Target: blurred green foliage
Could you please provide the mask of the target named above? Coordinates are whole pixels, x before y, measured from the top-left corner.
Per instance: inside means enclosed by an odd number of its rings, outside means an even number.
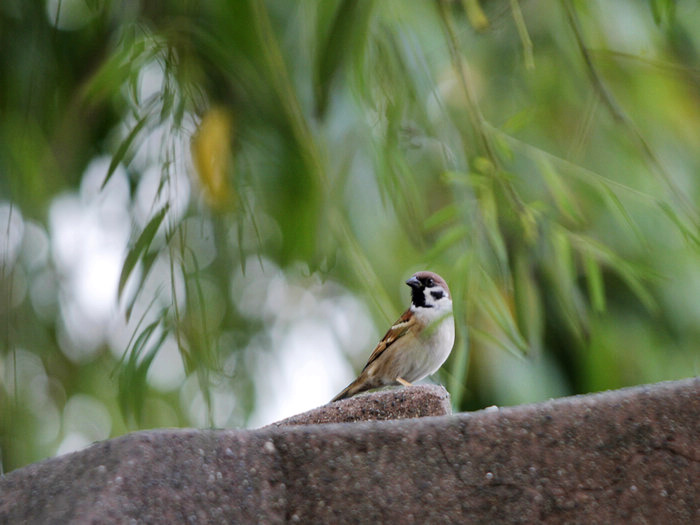
[[[379,331],[395,318],[407,299],[400,282],[417,269],[432,269],[447,277],[455,300],[458,341],[442,375],[458,409],[465,410],[694,375],[699,372],[700,302],[699,225],[700,119],[699,7],[691,0],[555,1],[235,1],[4,0],[0,6],[0,195],[2,214],[0,288],[0,443],[5,471],[54,453],[70,433],[69,409],[110,421],[97,440],[141,427],[194,424],[183,405],[198,392],[208,410],[206,424],[215,424],[211,394],[227,384],[237,402],[226,422],[243,426],[257,402],[252,342],[266,337],[266,320],[251,318],[237,292],[251,265],[271,261],[290,276],[336,281],[361,299]],[[88,166],[97,158],[108,158],[93,199],[125,182],[127,228],[131,240],[122,258],[116,315],[128,322],[131,338],[120,347],[103,334],[86,357],[76,358],[64,333],[73,297],[63,292],[65,277],[52,252],[60,240],[50,225],[50,210],[59,197],[85,190]],[[169,392],[152,387],[147,374],[170,335],[192,382]],[[152,193],[146,192],[148,174],[155,173]],[[158,287],[147,286],[157,276],[166,276]]]

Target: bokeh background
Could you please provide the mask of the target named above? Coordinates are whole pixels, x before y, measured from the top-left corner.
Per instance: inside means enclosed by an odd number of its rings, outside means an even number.
[[[700,371],[700,182],[700,6],[695,0],[462,0],[307,0],[296,2],[277,0],[3,0],[0,4],[0,449],[4,471],[137,429],[178,426],[252,428],[324,403],[355,377],[379,337],[409,303],[405,281],[415,270],[432,269],[448,279],[454,298],[458,339],[449,361],[434,379],[448,387],[456,410],[469,410],[698,375]]]

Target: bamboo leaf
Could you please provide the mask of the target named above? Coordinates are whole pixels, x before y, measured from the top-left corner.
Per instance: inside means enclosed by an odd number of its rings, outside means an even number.
[[[448,377],[448,387],[452,400],[453,405],[458,410],[461,405],[466,389],[469,366],[469,348],[468,331],[466,325],[461,331],[458,327],[457,333],[458,333],[454,347],[451,353],[451,365],[449,369],[450,373]]]
[[[589,295],[593,309],[597,312],[605,312],[605,292],[601,269],[598,263],[590,254],[586,253],[583,257],[586,277]]]
[[[658,304],[643,282],[644,279],[652,278],[653,274],[650,270],[642,269],[631,263],[615,253],[611,249],[599,242],[579,234],[569,233],[569,237],[576,248],[583,253],[587,254],[608,265],[627,285],[649,312],[654,312],[658,311]]]
[[[128,253],[121,271],[118,287],[118,299],[120,299],[127,281],[142,256],[150,247],[154,237],[164,218],[169,208],[169,204],[167,202],[154,216],[145,227],[134,245]]]
[[[524,59],[526,68],[531,70],[534,69],[533,44],[528,32],[518,0],[511,0],[510,3],[513,16],[518,33],[520,37],[523,49]]]
[[[141,272],[140,280],[141,284],[148,276],[153,265],[159,254],[157,251],[144,253],[141,259],[143,272]],[[140,285],[139,290],[134,294],[125,310],[125,317],[128,322],[130,320],[132,311],[138,297],[139,297]],[[120,297],[122,292],[119,290],[118,300]]]
[[[148,58],[145,54],[146,50],[146,42],[141,38],[135,38],[131,35],[124,35],[118,50],[104,62],[92,76],[82,89],[82,94],[87,101],[93,103],[99,103],[113,95],[117,87],[121,87],[131,75],[138,71],[143,61]]]
[[[499,215],[495,195],[490,187],[480,192],[480,209],[487,237],[492,248],[501,266],[505,268],[507,265],[507,249],[499,225]]]
[[[472,26],[477,31],[484,31],[489,28],[489,21],[478,0],[461,0],[468,19]]]
[[[547,266],[550,270],[554,294],[557,299],[561,316],[578,339],[583,340],[588,333],[588,314],[580,291],[577,285],[578,271],[575,261],[573,243],[570,237],[570,232],[562,228],[555,228],[550,239],[550,243],[554,253]]]
[[[686,241],[694,244],[696,248],[700,247],[700,239],[697,234],[690,230],[684,222],[668,203],[664,202],[658,202],[659,206],[661,209],[678,228]]]
[[[119,381],[119,401],[122,412],[127,416],[133,413],[138,421],[141,417],[142,408],[147,386],[147,373],[158,351],[169,333],[163,329],[156,340],[149,345],[152,337],[158,328],[162,328],[163,316],[147,326],[139,335],[131,348],[127,350],[128,358],[120,370]]]
[[[443,207],[426,219],[424,223],[424,229],[427,231],[432,231],[443,227],[457,218],[460,213],[460,207],[455,203]]]
[[[517,323],[521,333],[528,342],[529,348],[538,351],[542,348],[541,341],[543,328],[542,309],[539,291],[537,285],[534,280],[527,255],[522,250],[514,255],[513,270],[512,268],[515,311]]]
[[[139,120],[122,142],[112,158],[106,175],[101,186],[101,190],[105,187],[111,178],[117,167],[124,158],[129,148],[148,121],[150,115],[146,114]]]
[[[513,343],[513,341],[509,338],[499,337],[499,335],[474,326],[470,326],[470,332],[475,339],[483,343],[492,344],[519,359],[524,359],[524,352],[521,346]]]
[[[542,155],[538,160],[538,165],[544,181],[558,209],[563,215],[574,223],[579,224],[583,222],[583,217],[574,197],[564,183],[561,176],[555,170],[552,164]]]
[[[436,260],[440,255],[463,239],[467,237],[469,233],[469,230],[467,226],[463,224],[459,224],[450,228],[443,233],[432,247],[426,254],[426,260]]]
[[[448,387],[451,394],[453,405],[459,410],[466,389],[469,361],[469,336],[467,325],[471,292],[473,288],[475,272],[470,272],[473,260],[473,251],[467,251],[458,258],[452,275],[451,290],[455,299],[454,313],[457,337],[456,342],[451,354],[448,381]]]
[[[319,45],[315,68],[314,90],[316,101],[316,115],[323,117],[327,108],[330,89],[334,77],[346,60],[349,53],[353,51],[357,42],[364,42],[373,2],[366,0],[343,0],[337,9],[332,24],[323,43]],[[321,36],[319,42],[324,40]]]
[[[512,313],[500,289],[483,268],[481,270],[481,304],[483,310],[496,325],[500,330],[503,338],[491,333],[492,340],[499,341],[501,346],[507,347],[508,351],[512,353],[512,349],[517,349],[516,353],[521,354],[528,352],[528,345],[519,330]],[[507,340],[507,344],[503,342]]]
[[[650,5],[655,23],[658,25],[665,23],[671,23],[675,15],[676,0],[651,0]]]
[[[629,214],[619,197],[615,193],[607,184],[601,183],[600,187],[604,190],[604,194],[613,205],[613,210],[616,210],[623,219],[623,220],[630,228],[635,235],[635,236],[643,245],[647,245],[646,239],[635,222]]]

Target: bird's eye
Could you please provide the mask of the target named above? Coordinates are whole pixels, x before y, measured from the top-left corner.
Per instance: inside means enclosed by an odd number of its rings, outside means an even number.
[[[429,288],[434,286],[434,280],[432,278],[428,278],[426,281],[426,286]]]

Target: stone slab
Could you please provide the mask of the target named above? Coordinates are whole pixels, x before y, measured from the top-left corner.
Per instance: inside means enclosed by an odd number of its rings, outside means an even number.
[[[700,523],[700,379],[696,378],[557,400],[539,404],[436,417],[397,420],[270,427],[249,431],[160,430],[135,433],[94,445],[82,451],[44,461],[13,471],[0,479],[0,523],[356,523],[360,522],[433,523]]]
[[[344,423],[377,420],[393,420],[423,417],[448,415],[452,413],[450,397],[444,387],[435,385],[416,385],[408,388],[400,387],[368,394],[361,394],[354,397],[327,404],[312,410],[269,425],[275,427],[311,424]]]

